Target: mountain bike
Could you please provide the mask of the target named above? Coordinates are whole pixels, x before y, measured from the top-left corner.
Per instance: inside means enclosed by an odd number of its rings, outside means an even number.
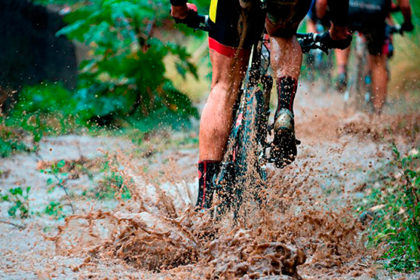
[[[238,96],[233,115],[233,123],[227,144],[226,151],[219,174],[214,179],[217,189],[216,194],[219,198],[220,203],[216,206],[218,214],[222,214],[233,207],[236,218],[244,197],[245,189],[258,202],[263,203],[261,193],[265,188],[267,177],[266,166],[271,163],[279,168],[283,168],[283,159],[277,158],[272,142],[274,133],[273,124],[269,122],[270,116],[270,99],[273,80],[270,74],[270,49],[268,45],[268,40],[262,24],[260,39],[252,45],[247,71]],[[308,33],[304,34],[297,34],[298,40],[304,53],[312,49],[319,49],[327,53],[331,42],[328,31],[322,34]],[[190,12],[186,19],[177,22],[183,23],[192,28],[209,31],[211,27],[207,16],[200,15],[195,12]]]
[[[357,34],[355,42],[355,58],[354,65],[347,88],[344,94],[344,99],[346,106],[354,107],[356,110],[365,111],[370,110],[372,106],[371,102],[372,94],[372,80],[368,60],[368,52],[366,42],[362,34]],[[386,28],[387,37],[388,37],[394,34],[403,34],[400,25],[387,25]],[[388,76],[390,75],[388,64],[387,66]]]

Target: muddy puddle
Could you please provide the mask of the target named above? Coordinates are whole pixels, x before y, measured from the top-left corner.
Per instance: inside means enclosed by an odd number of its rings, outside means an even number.
[[[208,212],[197,212],[192,208],[197,196],[196,168],[197,146],[184,147],[170,146],[157,150],[151,143],[146,153],[137,151],[126,139],[108,139],[101,142],[94,138],[51,140],[40,153],[44,160],[26,155],[18,155],[0,163],[0,170],[9,170],[6,177],[0,177],[0,184],[5,190],[23,180],[41,193],[32,200],[34,207],[52,199],[66,201],[65,194],[58,189],[56,193],[48,193],[44,175],[39,171],[65,160],[62,172],[68,173],[68,184],[76,214],[67,212],[64,219],[53,219],[44,215],[34,216],[24,221],[8,219],[5,205],[1,205],[1,220],[25,225],[24,229],[0,222],[0,278],[17,279],[295,279],[389,279],[393,277],[376,265],[377,253],[372,249],[366,249],[362,225],[354,208],[354,199],[363,196],[363,185],[369,177],[369,173],[387,163],[392,156],[391,143],[395,143],[401,151],[406,151],[419,144],[418,127],[419,115],[414,113],[387,115],[380,119],[372,119],[362,113],[356,114],[336,108],[341,101],[337,96],[328,94],[307,95],[307,88],[302,87],[297,110],[297,136],[302,142],[296,162],[281,170],[268,166],[268,187],[260,193],[263,198],[261,205],[251,200],[245,202],[236,223],[229,214],[215,221]],[[82,195],[83,191],[94,186],[104,189],[104,180],[111,183],[105,188],[111,188],[113,197],[106,200]],[[408,279],[418,279],[414,275],[399,275]],[[106,177],[102,176],[105,162],[108,167]]]
[[[305,269],[322,271],[340,269],[349,273],[360,270],[369,265],[368,256],[359,235],[363,228],[351,212],[351,205],[341,205],[338,210],[329,210],[329,204],[307,184],[282,176],[271,175],[268,189],[265,194],[263,205],[252,203],[244,203],[241,214],[235,223],[230,214],[216,222],[208,213],[198,213],[191,207],[197,196],[195,184],[180,183],[167,185],[163,184],[149,183],[154,177],[148,178],[146,174],[139,175],[128,159],[120,158],[118,162],[124,166],[132,165],[123,171],[132,197],[129,201],[124,201],[112,212],[99,211],[67,218],[65,225],[59,228],[59,233],[50,240],[55,242],[57,252],[64,254],[75,254],[83,252],[95,259],[118,258],[139,269],[157,272],[166,271],[187,274],[192,278],[219,279],[230,279],[246,277],[253,279],[276,275],[286,279],[299,279],[305,276]],[[171,166],[172,172],[180,172]],[[302,179],[311,182],[309,177]]]

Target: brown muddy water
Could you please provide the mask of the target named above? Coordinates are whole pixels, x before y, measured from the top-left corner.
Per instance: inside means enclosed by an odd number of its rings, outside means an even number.
[[[420,145],[419,130],[420,113],[400,113],[390,108],[388,113],[380,117],[345,110],[341,98],[333,93],[310,92],[306,86],[299,88],[296,113],[297,136],[302,142],[296,162],[281,170],[268,167],[269,179],[268,188],[260,191],[265,200],[262,207],[251,201],[245,203],[240,219],[235,224],[229,215],[216,222],[206,213],[196,213],[192,207],[197,195],[196,165],[198,152],[196,144],[180,145],[191,136],[196,137],[196,132],[170,133],[153,137],[140,148],[123,138],[76,136],[46,138],[41,144],[39,155],[21,154],[0,161],[0,187],[3,191],[16,186],[32,186],[29,207],[35,213],[28,219],[9,218],[7,212],[8,204],[0,203],[0,279],[261,279],[418,279],[419,275],[388,274],[375,263],[379,253],[372,249],[366,249],[362,226],[354,209],[354,201],[365,196],[365,185],[373,171],[380,169],[392,158],[391,143],[395,143],[402,153]],[[65,160],[65,185],[70,194],[70,200],[58,186],[53,191],[46,181],[52,176],[39,171],[61,160]],[[115,176],[120,176],[131,195],[131,199],[99,198],[95,195],[115,184]],[[65,219],[56,219],[41,212],[52,201],[62,202]],[[71,215],[69,203],[73,205],[76,214]],[[104,177],[104,163],[109,166]]]

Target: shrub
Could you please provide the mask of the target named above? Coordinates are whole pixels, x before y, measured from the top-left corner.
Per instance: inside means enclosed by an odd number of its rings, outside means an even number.
[[[21,218],[28,218],[30,214],[29,211],[29,193],[31,188],[27,187],[26,189],[22,189],[21,187],[17,187],[15,188],[11,188],[8,193],[4,195],[0,194],[0,202],[8,202],[10,205],[8,212],[9,216],[15,217],[18,216]]]
[[[85,102],[78,102],[78,111],[82,119],[104,125],[110,124],[120,117],[136,120],[146,119],[150,116],[160,116],[162,122],[168,117],[177,116],[176,121],[187,120],[192,116],[198,117],[197,111],[192,105],[188,97],[174,88],[171,81],[164,76],[166,68],[163,59],[170,54],[174,55],[178,58],[174,61],[180,74],[184,75],[188,72],[196,76],[196,68],[189,60],[190,56],[183,47],[172,43],[165,43],[152,35],[152,31],[154,27],[162,23],[169,16],[167,3],[163,1],[112,0],[92,1],[90,5],[82,6],[65,17],[69,25],[59,31],[57,35],[65,34],[70,38],[84,43],[92,48],[92,55],[81,63],[79,79],[79,89],[76,95],[77,99]]]
[[[34,143],[38,143],[44,134],[62,134],[67,132],[70,128],[69,122],[77,112],[77,100],[73,97],[71,92],[58,84],[42,84],[40,85],[25,87],[21,92],[17,103],[7,118],[5,124],[11,128],[17,128],[22,129],[32,134]]]
[[[365,209],[375,209],[374,218],[368,229],[368,244],[385,248],[384,253],[382,257],[386,260],[385,267],[399,271],[410,271],[420,268],[420,162],[420,156],[417,149],[414,149],[410,155],[402,157],[396,148],[394,148],[395,155],[395,159],[391,164],[395,171],[393,175],[388,177],[381,188],[375,188],[367,198],[362,208]]]
[[[0,158],[6,157],[17,151],[24,151],[28,150],[28,149],[24,143],[22,142],[21,135],[9,127],[5,126],[6,125],[0,123]],[[2,118],[0,116],[0,122],[3,122]]]

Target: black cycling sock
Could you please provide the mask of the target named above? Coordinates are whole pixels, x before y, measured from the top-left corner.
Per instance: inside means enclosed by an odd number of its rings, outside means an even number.
[[[215,190],[215,177],[218,173],[220,169],[221,161],[204,160],[199,162],[198,165],[199,182],[198,195],[196,206],[201,209],[206,208],[210,208],[212,204],[213,195]]]
[[[280,110],[281,109],[287,109],[291,111],[293,114],[293,105],[296,92],[297,88],[297,80],[292,77],[288,76],[282,76],[284,77],[280,77],[277,81],[278,102],[276,114],[276,117]]]

